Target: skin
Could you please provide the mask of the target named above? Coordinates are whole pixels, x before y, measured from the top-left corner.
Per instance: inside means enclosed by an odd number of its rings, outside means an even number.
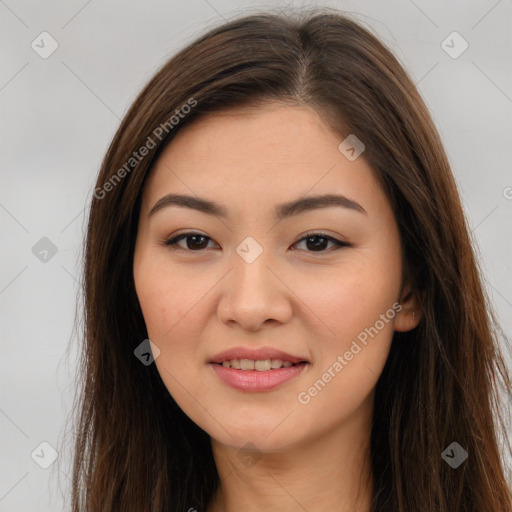
[[[344,138],[332,131],[312,107],[270,103],[257,108],[229,110],[201,117],[180,131],[158,159],[144,189],[134,259],[134,276],[136,289],[150,339],[161,351],[155,363],[166,387],[183,411],[211,437],[213,451],[222,484],[207,510],[213,512],[272,510],[313,512],[331,510],[369,512],[373,482],[369,464],[369,444],[375,386],[385,364],[394,331],[408,331],[418,324],[422,312],[406,281],[402,283],[401,237],[390,205],[363,155],[351,162],[337,148]],[[307,359],[310,363],[300,375],[274,390],[263,392],[243,392],[224,385],[206,361],[220,351],[240,345],[247,347],[270,346]],[[298,400],[351,346],[353,341],[399,301],[402,307],[356,355],[306,404]],[[336,206],[309,211],[276,222],[274,206],[300,197],[337,192],[359,203],[367,214]],[[171,192],[198,196],[223,204],[230,213],[226,219],[178,206],[164,207],[149,217],[149,211],[160,198]],[[235,251],[248,235],[254,238],[264,251],[250,264]],[[334,243],[315,238],[315,243],[327,243],[320,251],[303,239],[307,231],[318,231],[354,245],[335,249]],[[209,238],[196,240],[183,238],[173,249],[164,245],[164,240],[188,231],[196,231]],[[243,447],[249,442],[257,448],[248,459],[242,459]]]

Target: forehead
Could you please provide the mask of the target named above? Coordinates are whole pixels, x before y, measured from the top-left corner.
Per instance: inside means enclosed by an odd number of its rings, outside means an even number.
[[[288,162],[321,160],[320,156],[330,149],[337,149],[341,137],[331,130],[312,107],[302,106],[293,106],[272,103],[257,107],[235,108],[208,114],[197,119],[180,131],[162,154],[160,159],[166,159],[171,153],[173,160],[186,165],[187,160],[213,159],[227,163],[240,163],[244,169],[250,168],[252,160],[272,162],[277,160],[281,164]]]
[[[194,194],[228,204],[238,201],[240,207],[256,207],[268,202],[279,203],[302,196],[330,193],[341,193],[362,203],[372,204],[374,210],[384,207],[385,198],[370,167],[362,156],[351,162],[338,148],[344,137],[334,132],[313,107],[268,104],[257,108],[232,109],[199,117],[180,131],[164,150],[153,167],[144,192],[145,208],[149,208],[163,195],[170,192]]]

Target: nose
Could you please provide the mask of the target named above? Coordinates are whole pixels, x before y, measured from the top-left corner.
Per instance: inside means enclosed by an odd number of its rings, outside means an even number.
[[[218,305],[218,315],[221,321],[227,324],[237,324],[246,331],[258,331],[267,323],[285,323],[289,321],[293,313],[291,301],[292,293],[282,277],[276,264],[265,250],[257,259],[249,263],[235,252],[233,256],[233,269],[223,281],[222,295]]]

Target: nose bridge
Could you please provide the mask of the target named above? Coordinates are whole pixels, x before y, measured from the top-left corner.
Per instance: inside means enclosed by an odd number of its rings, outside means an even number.
[[[233,281],[235,295],[239,294],[239,299],[246,300],[245,293],[257,293],[261,300],[265,294],[270,296],[274,283],[270,283],[272,274],[266,266],[272,266],[272,256],[270,248],[265,247],[252,236],[248,236],[237,246],[233,258],[234,272]]]
[[[233,272],[227,282],[219,308],[219,312],[224,321],[235,321],[247,329],[253,330],[269,319],[285,321],[291,309],[283,292],[283,285],[270,269],[275,267],[275,259],[270,248],[266,248],[254,238],[249,236],[238,245],[232,255]]]

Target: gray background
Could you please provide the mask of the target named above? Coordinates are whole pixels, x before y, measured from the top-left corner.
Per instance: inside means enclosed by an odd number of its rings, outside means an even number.
[[[512,177],[510,167],[512,148],[512,0],[450,1],[410,0],[306,3],[294,2],[267,3],[226,0],[192,0],[185,2],[143,1],[28,1],[0,0],[1,75],[0,80],[0,128],[2,185],[0,189],[0,221],[3,247],[0,273],[1,348],[0,427],[0,512],[71,510],[68,500],[71,444],[63,437],[73,398],[77,345],[73,330],[85,217],[100,163],[124,113],[147,80],[168,57],[211,26],[236,15],[263,9],[322,5],[352,12],[390,47],[411,74],[432,113],[444,143],[458,183],[488,289],[505,333],[512,333],[512,274],[511,261]],[[59,43],[56,51],[44,60],[30,45],[45,30]],[[441,44],[455,30],[470,44],[458,58],[451,58]],[[43,261],[31,249],[46,236],[58,250]],[[34,461],[48,460],[50,451],[39,443],[47,442],[60,452],[58,461],[45,470]]]

